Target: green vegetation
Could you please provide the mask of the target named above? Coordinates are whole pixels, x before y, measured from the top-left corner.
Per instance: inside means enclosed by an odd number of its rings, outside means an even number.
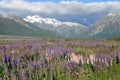
[[[38,37],[46,38],[50,37],[48,38],[60,37],[60,35],[58,35],[54,32],[43,30],[39,28],[38,28],[35,26],[31,24],[29,26],[29,27],[28,27],[25,26],[12,20],[6,19],[0,19],[0,35],[10,35],[23,36]],[[28,25],[28,23],[25,24]],[[33,27],[29,28],[31,26]]]

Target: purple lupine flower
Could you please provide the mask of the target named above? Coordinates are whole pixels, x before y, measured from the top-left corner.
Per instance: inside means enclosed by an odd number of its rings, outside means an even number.
[[[76,67],[75,63],[71,61],[69,62],[69,66],[71,69],[75,69]]]
[[[60,55],[59,48],[56,44],[54,47],[54,52],[58,57]]]
[[[18,43],[17,42],[14,46],[15,49],[18,49],[19,47]]]
[[[45,66],[45,59],[43,55],[44,54],[41,54],[40,60],[40,64],[41,68],[43,66]]]
[[[6,57],[3,51],[2,52],[2,60],[5,64],[5,58],[6,60],[5,56]]]
[[[19,57],[17,60],[17,68],[20,69],[22,68],[21,59]]]
[[[70,52],[70,49],[68,48],[67,47],[65,44],[61,44],[60,47],[61,55],[65,56],[66,54]]]
[[[27,45],[26,48],[28,49],[32,49],[32,46],[31,45]]]
[[[51,54],[51,48],[46,48],[46,53],[49,57]]]
[[[101,64],[97,64],[93,66],[97,68],[95,69],[98,71],[100,71],[102,67]]]
[[[2,54],[2,59],[3,63],[7,63],[7,57],[5,53],[3,51]]]
[[[120,61],[120,47],[118,50],[118,54],[116,56],[116,63],[119,63]]]
[[[36,73],[37,66],[36,55],[34,58],[33,67],[33,69]]]
[[[7,59],[9,59],[6,61],[11,62],[11,58],[9,54],[8,55]]]
[[[4,64],[5,71],[8,76],[9,74],[9,70],[6,64]]]
[[[94,64],[92,66],[91,64],[92,71],[96,71],[97,70],[97,66],[98,65]]]
[[[21,74],[22,80],[26,80],[26,74],[25,70],[22,70],[22,76]]]
[[[31,50],[36,54],[38,54],[38,51],[34,45],[34,48],[33,46]]]
[[[13,68],[15,65],[14,56],[13,54],[12,57],[11,62]]]

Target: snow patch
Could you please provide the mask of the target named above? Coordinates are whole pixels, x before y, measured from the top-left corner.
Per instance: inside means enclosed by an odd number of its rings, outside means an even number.
[[[25,18],[23,18],[24,21],[32,23],[44,23],[55,26],[56,27],[63,25],[70,26],[79,26],[81,25],[77,23],[67,22],[62,22],[56,19],[52,18],[43,18],[37,15],[33,15],[35,16],[28,16]]]

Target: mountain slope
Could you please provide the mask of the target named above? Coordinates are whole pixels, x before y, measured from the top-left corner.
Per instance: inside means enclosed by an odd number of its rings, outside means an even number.
[[[80,34],[81,36],[83,32],[86,31],[87,27],[83,25],[77,23],[67,22],[62,22],[53,18],[43,18],[37,15],[33,15],[35,16],[28,16],[25,18],[22,19],[25,20],[27,22],[29,22],[35,25],[39,28],[41,28],[45,30],[54,31],[58,34],[64,36],[62,37],[73,38],[79,38]]]
[[[50,32],[50,31],[43,30],[30,23],[26,22],[23,20],[13,15],[9,14],[1,14],[0,17],[0,34],[3,35],[14,35],[23,36],[27,36],[42,37],[61,37],[54,32]]]
[[[109,38],[120,37],[120,13],[110,13],[101,19],[97,21],[97,22],[92,25],[91,26],[86,33],[87,37],[92,38],[90,37],[95,38],[99,38],[104,39]]]
[[[34,16],[27,16],[26,18],[22,19],[19,18],[13,15],[7,14],[1,14],[0,17],[0,35],[12,35],[23,36],[40,37],[44,37],[48,38],[49,37],[53,37],[58,38],[62,36],[62,37],[67,38],[93,38],[102,39],[113,38],[120,37],[120,13],[109,13],[109,14],[105,16],[89,27],[87,27],[83,25],[77,23],[67,22],[62,22],[53,18],[43,18],[36,15]]]

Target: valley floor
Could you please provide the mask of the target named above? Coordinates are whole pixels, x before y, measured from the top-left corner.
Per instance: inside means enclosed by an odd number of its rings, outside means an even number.
[[[120,41],[112,40],[88,40],[70,39],[34,39],[29,38],[23,39],[25,38],[21,39],[12,38],[14,39],[5,38],[1,38],[0,41],[0,79],[5,80],[54,80],[120,80]]]

